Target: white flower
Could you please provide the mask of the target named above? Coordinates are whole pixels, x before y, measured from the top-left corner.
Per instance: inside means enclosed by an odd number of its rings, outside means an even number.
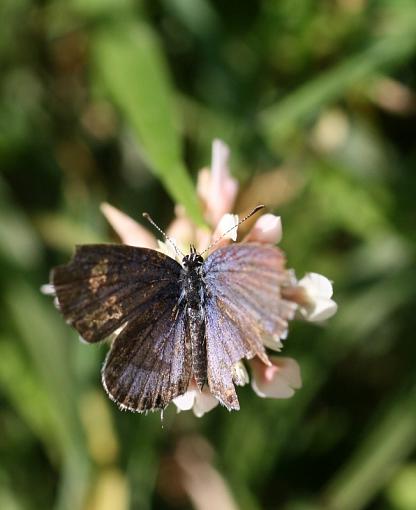
[[[225,237],[223,238],[228,239],[236,241],[237,237],[237,232],[239,219],[238,215],[228,213],[223,215],[218,224],[213,235],[213,239]]]
[[[281,218],[272,214],[268,213],[263,215],[259,217],[251,230],[245,238],[244,241],[249,242],[259,242],[269,244],[276,244],[280,242],[282,237],[282,225]]]
[[[126,214],[109,204],[105,202],[100,205],[101,211],[120,238],[123,244],[153,249],[157,249],[157,240],[150,231],[131,218]]]
[[[202,417],[205,413],[210,411],[218,405],[219,401],[210,393],[209,389],[205,386],[201,392],[195,385],[191,384],[187,392],[173,399],[173,403],[176,405],[178,412],[192,409],[196,417]]]
[[[305,301],[300,307],[301,314],[309,321],[322,321],[334,315],[337,310],[337,304],[331,298],[333,294],[333,290],[331,282],[325,276],[315,273],[308,273],[298,282],[298,286],[303,289]]]
[[[301,388],[302,384],[300,370],[298,363],[293,358],[277,357],[270,357],[271,364],[269,367],[257,359],[252,360],[251,365],[253,371],[253,375],[251,384],[253,389],[257,395],[263,398],[267,397],[272,398],[284,399],[292,397],[296,389]]]
[[[214,140],[212,147],[212,158],[211,169],[204,169],[199,173],[197,187],[198,194],[204,204],[205,216],[210,224],[216,225],[224,214],[228,213],[232,209],[238,190],[238,183],[230,174],[228,162],[229,158],[229,149],[227,145],[220,140]]]
[[[55,289],[53,285],[49,283],[47,284],[43,284],[40,289],[42,294],[50,296],[55,296]]]
[[[234,385],[235,384],[239,386],[243,386],[249,383],[249,378],[248,373],[242,361],[240,361],[235,364],[232,368],[232,373]]]
[[[166,237],[162,243],[147,229],[114,207],[104,203],[100,208],[124,244],[157,249],[180,262],[182,258],[181,252],[187,253],[191,244],[201,253],[209,252],[236,241],[239,217],[232,213],[238,190],[238,182],[230,175],[229,164],[229,149],[223,141],[215,140],[212,147],[212,160],[210,169],[206,168],[198,173],[197,192],[203,208],[204,217],[208,226],[196,226],[187,215],[185,209],[178,204],[175,208],[175,219],[167,229],[167,234],[178,249]],[[294,271],[286,268],[282,261],[282,283],[280,290],[282,299],[280,309],[276,311],[289,322],[294,318],[297,311],[305,318],[311,321],[321,321],[333,315],[337,309],[337,305],[332,299],[332,285],[328,279],[316,273],[310,273],[298,282]],[[251,386],[259,397],[290,398],[301,385],[300,369],[296,361],[289,358],[270,357],[270,364],[264,363],[260,359],[242,360],[230,367],[233,383],[239,387],[249,383],[249,378],[245,364],[252,368]],[[179,411],[192,410],[198,418],[219,405],[219,400],[212,395],[207,383],[201,391],[192,377],[186,392],[172,400]],[[280,217],[272,214],[262,214],[255,222],[242,241],[274,245],[280,242],[282,235],[282,225]],[[265,347],[279,352],[283,346],[282,342],[288,334],[288,329],[281,327],[278,334],[265,334],[262,339]],[[53,289],[46,286],[43,290],[47,293],[52,293]]]
[[[281,338],[277,335],[264,335],[262,339],[264,346],[274,351],[279,352],[283,349],[283,344],[280,339],[284,339],[283,336],[287,336],[287,331],[285,331]]]

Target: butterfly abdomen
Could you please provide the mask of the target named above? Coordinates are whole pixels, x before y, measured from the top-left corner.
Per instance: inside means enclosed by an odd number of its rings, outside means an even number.
[[[190,338],[192,358],[192,369],[194,377],[199,388],[201,389],[207,381],[207,358],[205,338],[205,327],[204,314],[202,308],[198,310],[188,307],[187,311],[188,333]]]

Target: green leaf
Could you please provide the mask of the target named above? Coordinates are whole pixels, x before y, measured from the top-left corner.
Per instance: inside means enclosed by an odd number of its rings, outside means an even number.
[[[415,397],[416,387],[414,383],[412,387],[405,392],[401,391],[386,405],[384,414],[375,421],[374,427],[365,437],[362,443],[357,449],[350,460],[340,471],[324,493],[322,500],[326,502],[324,509],[360,510],[367,507],[373,496],[392,476],[399,466],[412,452],[416,444],[415,430],[416,426],[416,412]]]
[[[184,166],[181,155],[181,143],[173,105],[173,93],[165,63],[156,38],[150,29],[143,24],[126,23],[96,31],[93,43],[95,63],[99,76],[126,119],[132,127],[144,151],[151,167],[175,201],[185,206],[189,215],[197,222],[202,224],[203,220],[196,196],[193,183]]]
[[[39,241],[30,224],[23,214],[12,200],[6,183],[0,178],[0,254],[7,258],[11,262],[16,265],[26,268],[33,266],[39,262],[40,248]]]
[[[83,430],[77,410],[77,392],[74,388],[73,369],[71,362],[71,347],[65,343],[65,327],[50,303],[46,304],[40,293],[33,290],[20,278],[16,276],[13,280],[13,285],[6,288],[3,295],[8,314],[16,328],[17,333],[30,356],[32,363],[44,386],[49,409],[54,411],[55,434],[59,439],[63,475],[61,481],[57,506],[58,510],[66,510],[72,508],[80,508],[86,496],[88,481],[89,462],[85,448]]]
[[[399,510],[414,510],[416,507],[416,464],[414,463],[409,463],[403,466],[394,478],[387,490],[387,494],[392,504],[393,508],[397,508]]]
[[[3,390],[14,407],[34,432],[44,443],[49,450],[59,445],[59,435],[55,434],[56,426],[54,409],[52,403],[48,398],[37,374],[35,374],[33,368],[24,357],[14,339],[1,337],[0,340],[0,380]]]
[[[133,9],[134,0],[71,0],[70,5],[75,11],[85,16],[91,16],[95,17],[101,15],[111,13],[111,14],[127,12]]]

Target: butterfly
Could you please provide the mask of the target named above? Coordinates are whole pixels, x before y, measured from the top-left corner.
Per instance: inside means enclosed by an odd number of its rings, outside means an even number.
[[[285,269],[285,259],[282,251],[273,246],[247,242],[219,247],[205,259],[191,245],[190,253],[182,257],[181,263],[161,252],[152,249],[113,244],[77,245],[74,256],[68,264],[54,268],[51,273],[51,281],[56,297],[58,308],[68,323],[73,326],[87,343],[96,343],[116,333],[102,369],[102,383],[108,395],[122,409],[138,412],[163,409],[176,397],[185,393],[193,380],[201,390],[206,384],[211,392],[228,410],[239,410],[239,404],[234,384],[238,382],[234,367],[240,360],[257,357],[266,364],[270,364],[264,345],[267,338],[279,338],[287,329],[287,322],[293,315],[293,307],[281,297],[280,289],[289,284],[289,274]]]

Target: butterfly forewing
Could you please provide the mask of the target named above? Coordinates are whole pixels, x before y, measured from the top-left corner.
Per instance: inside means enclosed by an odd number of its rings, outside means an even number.
[[[206,321],[206,338],[208,369],[208,382],[212,392],[228,409],[238,409],[238,402],[232,379],[232,368],[234,364],[244,358],[250,359],[256,355],[266,363],[268,362],[263,343],[268,336],[277,338],[286,331],[288,319],[292,318],[294,311],[292,304],[282,299],[280,292],[281,287],[289,284],[289,275],[284,267],[285,261],[282,252],[274,247],[251,243],[226,246],[214,251],[205,262],[205,281],[207,292]]]
[[[74,257],[67,265],[57,267],[52,271],[51,280],[55,290],[59,308],[66,319],[87,342],[96,342],[105,338],[126,322],[145,312],[155,301],[160,302],[172,296],[176,299],[179,295],[180,289],[178,279],[182,268],[176,261],[157,251],[121,245],[84,245],[77,248]]]

